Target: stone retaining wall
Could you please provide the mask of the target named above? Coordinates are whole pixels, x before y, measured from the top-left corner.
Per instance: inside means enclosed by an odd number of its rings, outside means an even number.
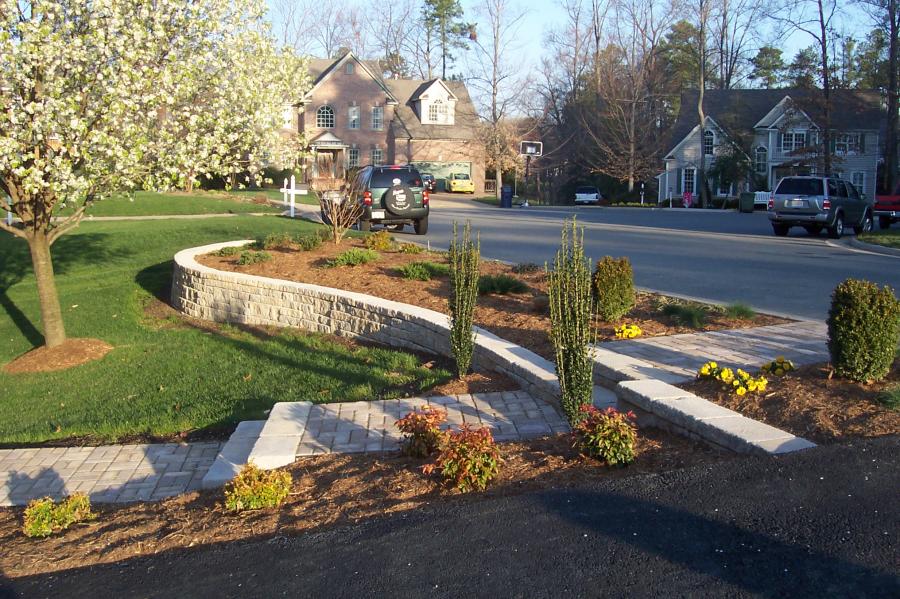
[[[427,309],[343,290],[213,269],[199,264],[195,257],[228,247],[241,246],[252,241],[244,240],[186,249],[175,255],[171,305],[188,316],[218,322],[295,327],[310,331],[347,337],[451,357],[449,342],[449,320],[446,315]],[[559,404],[559,387],[553,364],[534,353],[482,329],[476,329],[475,365],[480,368],[497,371],[510,377],[531,395],[555,405]]]

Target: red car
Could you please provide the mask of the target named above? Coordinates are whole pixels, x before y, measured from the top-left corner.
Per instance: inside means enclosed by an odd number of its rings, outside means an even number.
[[[899,180],[893,193],[886,195],[876,195],[876,200],[874,208],[874,215],[878,220],[880,228],[885,229],[889,228],[891,224],[900,221],[900,182]]]

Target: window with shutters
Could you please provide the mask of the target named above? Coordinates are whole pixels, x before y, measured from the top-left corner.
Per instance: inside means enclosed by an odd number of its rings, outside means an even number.
[[[706,156],[712,156],[714,152],[715,140],[715,134],[711,131],[708,130],[704,132],[703,145],[703,154]]]
[[[691,168],[685,168],[683,172],[683,185],[682,190],[686,193],[694,193],[695,169]]]
[[[860,134],[856,133],[849,134],[835,134],[835,154],[839,156],[854,155],[861,153],[860,150]]]
[[[804,131],[789,131],[781,134],[781,149],[782,153],[789,153],[797,151],[807,146],[807,133]]]

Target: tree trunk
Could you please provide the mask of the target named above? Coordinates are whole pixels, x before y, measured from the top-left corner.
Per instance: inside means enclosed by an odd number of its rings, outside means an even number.
[[[58,295],[56,287],[51,257],[49,240],[45,232],[38,232],[33,235],[29,235],[27,239],[32,258],[40,303],[45,345],[50,348],[62,345],[66,339],[66,334]]]
[[[831,125],[831,88],[828,52],[828,38],[827,25],[824,13],[823,0],[818,0],[819,20],[821,35],[821,51],[824,105],[823,110],[824,125],[823,129],[824,159],[824,172],[825,176],[832,176],[832,155],[831,140],[832,136]]]
[[[496,188],[495,193],[498,200],[501,196],[501,190],[503,182],[502,175],[502,169],[498,166],[496,169]]]
[[[898,53],[900,49],[898,45],[898,25],[898,11],[897,0],[889,0],[888,5],[889,31],[889,82],[887,104],[887,121],[885,163],[885,191],[890,194],[894,192],[897,184],[898,121],[898,80]]]

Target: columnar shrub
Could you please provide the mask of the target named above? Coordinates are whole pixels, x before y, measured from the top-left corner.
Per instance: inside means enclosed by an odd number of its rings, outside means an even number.
[[[446,411],[430,406],[425,406],[418,410],[415,410],[396,422],[397,427],[404,435],[402,450],[406,455],[422,458],[427,457],[439,449],[446,435],[439,427],[446,421]]]
[[[633,422],[635,418],[634,414],[620,412],[613,408],[600,410],[592,405],[587,405],[580,408],[580,419],[573,429],[577,448],[584,454],[602,461],[611,466],[628,464],[634,461],[634,448],[637,438],[637,430]]]
[[[635,295],[633,279],[633,271],[629,261],[626,257],[616,259],[609,256],[606,256],[597,262],[592,282],[595,301],[595,311],[603,320],[611,322],[619,320],[635,306]]]
[[[31,501],[26,508],[24,513],[23,532],[26,536],[36,538],[43,538],[62,531],[79,522],[96,519],[97,515],[91,511],[90,499],[84,493],[75,493],[58,504],[48,497]]]
[[[480,242],[472,240],[470,223],[465,225],[461,239],[458,234],[457,224],[453,223],[453,235],[448,254],[451,293],[449,299],[449,308],[451,316],[450,344],[456,361],[458,378],[462,379],[470,369],[474,349],[474,331],[473,327],[474,313],[478,292],[480,253]]]
[[[235,512],[276,507],[282,504],[289,494],[292,482],[290,473],[276,470],[266,471],[259,468],[252,463],[248,463],[228,485],[225,490],[225,499],[224,506],[226,511]]]
[[[881,380],[887,375],[895,358],[900,332],[900,302],[890,287],[880,288],[872,282],[848,279],[834,289],[828,319],[828,344],[832,365],[837,375],[855,381],[861,382]]]
[[[590,344],[595,340],[592,318],[591,275],[588,260],[584,257],[583,241],[583,229],[579,230],[574,219],[563,228],[561,236],[561,246],[555,258],[553,270],[548,270],[548,292],[550,300],[551,338],[555,351],[556,369],[561,391],[561,405],[570,422],[575,423],[580,417],[580,406],[590,404],[592,400],[593,382],[593,358]]]
[[[488,482],[497,474],[501,460],[498,449],[488,428],[473,429],[469,424],[463,424],[459,431],[449,433],[434,463],[423,466],[423,473],[428,474],[438,470],[444,479],[462,492],[468,492],[474,490],[484,490]]]

